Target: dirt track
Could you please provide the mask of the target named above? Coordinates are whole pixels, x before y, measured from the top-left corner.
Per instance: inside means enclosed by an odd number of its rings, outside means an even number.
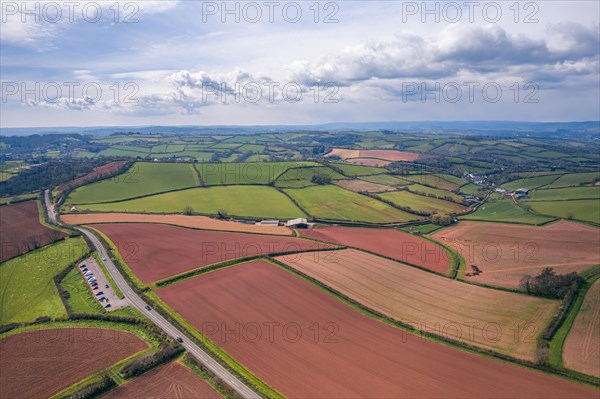
[[[600,378],[600,278],[589,289],[580,310],[570,331],[564,343],[563,350],[563,362],[566,367],[587,374]]]
[[[111,391],[105,395],[101,396],[102,399],[147,399],[151,398],[170,399],[194,398],[211,399],[222,399],[222,396],[204,380],[187,367],[176,361],[173,361],[165,365],[153,369],[139,377]]]
[[[40,223],[38,209],[36,201],[29,201],[0,207],[0,262],[10,258],[27,252],[35,248],[36,246],[29,237],[34,237],[38,247],[45,245],[66,236],[66,234],[46,227]]]
[[[261,379],[288,398],[354,398],[358,397],[397,398],[597,398],[597,390],[544,374],[469,353],[437,343],[426,341],[364,315],[289,273],[262,260],[227,268],[160,289],[157,294],[176,311]]]
[[[148,347],[146,343],[133,334],[117,330],[86,328],[64,328],[32,331],[13,335],[0,341],[0,398],[46,398],[55,394],[86,377],[104,369]]]
[[[300,236],[328,242],[351,246],[373,252],[388,257],[419,266],[444,274],[448,271],[450,260],[445,250],[430,242],[425,239],[406,233],[390,229],[379,229],[336,227],[323,227],[312,230],[302,230]]]
[[[122,223],[124,224],[99,224],[91,226],[105,233],[117,247],[124,260],[142,282],[148,283],[166,278],[193,269],[228,260],[262,254],[321,249],[329,247],[328,245],[298,238],[201,230],[157,224]]]
[[[170,214],[169,215],[151,214],[109,213],[91,213],[87,214],[69,214],[61,215],[61,220],[65,223],[75,225],[98,223],[123,223],[127,222],[136,223],[160,223],[200,229],[226,231],[258,233],[277,235],[292,235],[292,231],[286,227],[280,226],[264,226],[252,224],[247,224],[231,221],[224,221],[204,216],[194,216]]]
[[[459,251],[467,261],[467,272],[471,271],[469,265],[474,264],[484,271],[479,276],[465,277],[470,280],[499,286],[518,287],[522,277],[526,275],[537,275],[545,266],[551,266],[559,273],[585,270],[600,262],[600,254],[597,249],[600,241],[600,229],[574,222],[562,221],[545,226],[539,227],[500,223],[476,222],[461,221],[460,223],[433,234],[432,238]]]

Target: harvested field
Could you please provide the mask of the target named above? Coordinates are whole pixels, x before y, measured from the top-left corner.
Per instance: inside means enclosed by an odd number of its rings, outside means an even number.
[[[40,224],[37,201],[30,201],[0,207],[0,230],[2,234],[0,238],[0,262],[48,244],[68,235]]]
[[[440,336],[529,361],[535,361],[537,339],[558,308],[558,301],[524,296],[519,294],[480,287],[441,277],[373,255],[351,249],[312,255],[306,254],[300,257],[277,257],[280,261],[370,308],[391,318]],[[521,326],[527,325],[526,337],[515,337],[514,324]]]
[[[545,267],[553,267],[559,274],[574,271],[580,272],[600,263],[600,256],[597,245],[600,240],[600,229],[573,222],[563,221],[540,227],[500,223],[470,222],[463,221],[458,224],[433,234],[432,238],[454,248],[462,254],[468,265],[474,264],[484,272],[476,276],[465,276],[469,280],[493,285],[517,288],[522,277],[526,275],[537,275]],[[471,271],[467,265],[467,272]]]
[[[600,278],[589,289],[563,346],[563,363],[565,367],[600,378],[600,334]]]
[[[0,398],[46,398],[55,394],[88,376],[96,373],[148,347],[146,343],[133,334],[118,330],[90,328],[62,328],[54,329],[37,330],[9,336],[0,340]]]
[[[339,180],[335,182],[335,184],[346,189],[357,192],[381,192],[395,190],[397,189],[394,187],[384,185],[356,179],[351,180]]]
[[[348,160],[349,163],[366,166],[383,167],[393,162],[391,161],[384,160],[373,158],[353,158]]]
[[[364,315],[310,284],[279,268],[264,261],[256,261],[227,268],[160,289],[156,292],[172,308],[254,374],[286,397],[305,398],[339,398],[362,397],[393,398],[551,398],[598,397],[596,389],[422,339]],[[224,329],[238,332],[224,334]]]
[[[404,262],[419,266],[443,274],[447,273],[450,265],[450,258],[444,249],[423,238],[393,229],[379,229],[336,227],[323,227],[315,229],[300,231],[302,237],[353,247],[365,250]]]
[[[121,167],[127,163],[126,161],[114,161],[98,167],[94,169],[94,171],[84,176],[78,178],[66,183],[60,185],[56,188],[60,191],[64,191],[69,189],[69,188],[81,185],[89,181],[102,178],[102,177],[110,175],[118,171]]]
[[[163,279],[194,269],[229,260],[262,254],[277,253],[305,250],[315,250],[331,247],[328,245],[298,238],[199,230],[158,224],[122,223],[124,224],[96,224],[91,226],[106,234],[119,250],[123,259],[141,281],[147,283]]]
[[[73,225],[77,225],[99,223],[157,223],[174,225],[186,227],[210,230],[228,231],[258,233],[278,235],[293,235],[292,230],[282,226],[262,226],[258,224],[254,225],[246,224],[233,221],[225,221],[203,216],[192,216],[173,214],[168,215],[154,214],[105,213],[93,213],[89,214],[69,214],[61,216],[61,220],[65,223]]]
[[[329,156],[336,155],[343,159],[370,158],[375,158],[380,160],[393,161],[413,161],[419,158],[419,154],[418,153],[395,150],[359,150],[351,149],[335,148],[327,155]],[[379,166],[377,165],[366,165],[369,166]]]
[[[139,377],[116,388],[105,395],[101,396],[102,399],[117,399],[121,398],[134,399],[142,399],[155,398],[166,399],[199,398],[206,399],[210,398],[219,399],[223,397],[211,386],[187,367],[176,361],[164,365],[153,369]]]

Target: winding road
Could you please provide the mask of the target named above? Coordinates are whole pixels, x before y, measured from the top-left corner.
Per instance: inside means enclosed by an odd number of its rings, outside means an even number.
[[[185,335],[162,316],[154,311],[147,309],[147,305],[140,296],[136,294],[126,281],[109,257],[106,250],[96,236],[88,230],[84,228],[77,227],[76,229],[86,236],[92,243],[98,252],[106,268],[113,278],[116,284],[122,292],[129,303],[143,313],[146,317],[170,336],[174,338],[185,337]],[[185,339],[181,345],[205,367],[229,386],[242,397],[248,399],[260,399],[261,397],[240,381],[232,374],[197,345],[189,340]],[[50,222],[56,225],[60,226],[54,208],[50,199],[49,190],[46,190],[44,196],[46,208]]]

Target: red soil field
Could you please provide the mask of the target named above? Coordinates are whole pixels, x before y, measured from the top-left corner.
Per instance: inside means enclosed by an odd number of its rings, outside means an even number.
[[[374,158],[382,159],[390,161],[414,161],[419,158],[419,154],[412,152],[407,152],[395,150],[359,150],[359,157],[363,157]]]
[[[122,224],[97,224],[91,226],[106,234],[117,247],[123,259],[143,283],[149,283],[182,273],[197,268],[228,260],[263,254],[276,253],[305,250],[315,250],[331,247],[324,244],[292,237],[285,237],[215,231],[198,230],[166,225],[152,224],[124,223]]]
[[[187,367],[176,361],[164,365],[153,369],[139,377],[116,388],[105,395],[101,396],[102,399],[117,399],[121,398],[134,399],[145,399],[152,398],[169,399],[198,398],[207,399],[211,398],[218,399],[222,399],[222,396],[211,386],[204,380]]]
[[[109,175],[116,172],[120,168],[127,162],[125,161],[114,161],[98,167],[94,169],[94,171],[89,173],[86,175],[78,178],[66,183],[60,185],[56,188],[60,191],[64,191],[68,189],[82,184],[94,179]]]
[[[320,289],[265,261],[260,260],[223,269],[159,289],[156,293],[172,308],[254,374],[286,397],[303,398],[353,398],[357,397],[392,398],[598,398],[596,389],[422,339],[371,318],[344,304]]]
[[[471,271],[470,265],[474,264],[484,272],[476,276],[467,276],[466,279],[487,284],[517,288],[522,277],[526,275],[536,276],[545,267],[553,267],[557,273],[580,272],[600,263],[600,253],[597,246],[600,241],[600,229],[574,222],[563,221],[540,227],[500,223],[476,222],[461,221],[460,223],[433,234],[432,238],[459,251],[467,263],[467,272]]]
[[[0,398],[46,398],[55,394],[88,376],[96,373],[150,346],[136,336],[127,332],[116,330],[89,328],[63,328],[38,330],[12,335],[0,341]]]
[[[443,274],[447,273],[450,265],[450,258],[444,249],[425,239],[393,229],[380,229],[337,227],[322,227],[315,229],[301,231],[301,236],[313,239],[354,247],[365,250],[404,262],[419,266]]]
[[[29,201],[0,207],[0,262],[42,246],[46,245],[59,239],[66,236],[65,233],[49,228],[41,224],[36,201]]]

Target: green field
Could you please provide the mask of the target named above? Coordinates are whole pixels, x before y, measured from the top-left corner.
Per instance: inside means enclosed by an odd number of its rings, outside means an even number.
[[[275,186],[282,188],[301,188],[315,185],[310,179],[315,175],[325,175],[329,177],[333,180],[338,179],[344,179],[346,177],[327,167],[319,166],[320,167],[297,168],[289,169],[279,176],[275,182]]]
[[[372,167],[368,166],[356,165],[348,163],[333,163],[332,161],[331,166],[341,170],[343,174],[349,177],[360,176],[366,176],[385,173],[388,171],[384,168]]]
[[[305,166],[319,166],[319,164],[312,162],[243,162],[239,163],[205,163],[197,164],[196,167],[200,174],[203,184],[208,186],[215,185],[259,184],[268,184],[274,180],[287,169]]]
[[[325,186],[316,186],[300,189],[286,189],[285,191],[293,198],[311,215],[319,219],[339,220],[358,221],[376,223],[389,223],[421,219],[420,217],[397,209],[389,205],[375,199],[332,185]]]
[[[32,321],[42,316],[48,316],[53,318],[66,316],[65,310],[53,280],[54,276],[89,251],[83,238],[70,238],[7,261],[0,265],[0,324]]]
[[[466,208],[455,203],[431,197],[416,194],[403,190],[402,191],[388,192],[379,194],[380,197],[392,202],[393,203],[398,206],[407,207],[414,211],[432,213],[436,212],[443,213],[458,213],[466,210]]]
[[[527,201],[526,204],[530,206],[535,212],[546,215],[550,215],[562,218],[582,220],[596,223],[600,223],[600,202],[597,198],[596,200],[580,200],[558,201]]]
[[[552,220],[550,217],[535,215],[512,203],[510,199],[500,198],[483,204],[478,208],[476,212],[460,217],[461,219],[468,220],[494,221],[530,224],[536,225],[545,223]]]
[[[415,193],[427,195],[432,195],[438,198],[447,199],[455,202],[459,202],[463,201],[463,197],[450,191],[442,190],[430,187],[417,184],[407,186],[407,189]]]
[[[476,195],[479,191],[479,186],[476,185],[472,183],[470,183],[460,187],[459,191],[467,195]]]
[[[572,187],[553,189],[544,189],[536,190],[529,196],[532,201],[569,200],[576,199],[595,199],[600,201],[600,186],[576,186]]]
[[[394,186],[401,186],[411,184],[413,182],[409,182],[397,176],[386,174],[378,174],[380,175],[364,176],[360,177],[360,180],[362,180],[374,183],[379,184]]]
[[[65,202],[66,205],[75,204],[85,204],[115,201],[161,192],[189,187],[198,186],[197,176],[193,169],[192,164],[178,163],[159,163],[137,162],[127,171],[115,177],[78,188],[71,193]]]
[[[548,186],[548,188],[557,188],[562,187],[575,186],[586,183],[591,183],[595,181],[600,178],[600,172],[590,172],[588,173],[565,174],[561,177]]]
[[[512,191],[519,189],[519,188],[532,189],[550,184],[561,176],[559,175],[545,175],[520,179],[519,179],[506,183],[501,186],[506,189]]]
[[[171,213],[182,213],[185,207],[191,206],[195,213],[213,215],[222,210],[227,211],[230,216],[236,216],[262,218],[290,218],[305,217],[304,213],[294,205],[290,199],[272,187],[266,186],[229,186],[196,188],[160,194],[126,201],[101,204],[91,204],[82,206],[80,210],[87,211],[132,212]]]
[[[68,302],[73,312],[75,313],[96,314],[105,312],[103,308],[94,298],[88,286],[83,277],[77,268],[73,268],[61,282],[62,287],[69,292],[70,296]]]
[[[440,189],[448,191],[452,191],[458,188],[459,184],[444,179],[438,175],[424,174],[420,174],[416,175],[402,175],[401,177],[409,181],[419,184],[429,186]]]

